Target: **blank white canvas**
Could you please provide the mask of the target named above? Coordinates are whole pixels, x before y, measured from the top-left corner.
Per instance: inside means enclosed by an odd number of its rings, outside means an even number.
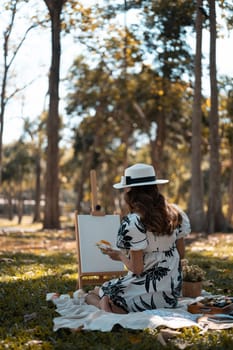
[[[115,249],[116,245],[116,240],[118,231],[120,224],[120,219],[119,215],[106,215],[102,216],[86,215],[77,215],[78,223],[78,229],[80,249],[81,269],[81,273],[103,272],[120,271],[124,271],[124,266],[121,262],[112,260],[106,255],[104,255],[96,245],[97,242],[103,239],[109,241]]]

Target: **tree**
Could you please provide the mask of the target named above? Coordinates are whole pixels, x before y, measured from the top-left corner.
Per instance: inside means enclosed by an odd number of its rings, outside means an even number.
[[[35,177],[35,198],[34,213],[33,222],[41,222],[41,210],[40,206],[41,196],[41,188],[42,166],[41,167],[42,159],[42,154],[44,154],[44,150],[42,148],[44,143],[45,135],[45,121],[47,117],[47,113],[43,112],[40,116],[37,121],[30,121],[28,117],[24,119],[24,132],[21,138],[22,142],[29,135],[31,139],[33,147],[33,156],[35,164],[35,173],[34,171]]]
[[[144,40],[144,44],[147,48],[146,57],[149,54],[153,61],[153,69],[161,75],[162,81],[160,103],[160,111],[156,116],[154,121],[157,125],[157,132],[153,151],[152,161],[157,169],[164,155],[164,146],[166,142],[168,125],[175,122],[173,113],[169,113],[168,102],[171,95],[171,82],[177,82],[181,81],[184,72],[189,73],[192,68],[192,57],[190,54],[190,50],[185,40],[185,36],[188,28],[193,26],[193,18],[194,6],[193,1],[179,1],[174,5],[174,1],[168,0],[162,0],[158,1],[144,1],[144,21],[145,27],[143,30]]]
[[[9,208],[9,217],[12,218],[12,199],[17,200],[17,204],[18,223],[20,224],[23,215],[24,199],[24,194],[26,189],[29,189],[31,182],[31,177],[34,160],[32,156],[31,148],[28,144],[26,148],[24,143],[20,139],[20,141],[6,147],[4,147],[4,160],[2,176],[3,188],[6,194],[8,200]]]
[[[31,29],[35,28],[36,24],[32,24],[25,32],[21,39],[20,38],[15,49],[11,53],[10,48],[10,40],[12,31],[14,26],[17,10],[17,6],[20,2],[20,0],[14,0],[7,4],[6,5],[6,9],[10,12],[9,17],[10,15],[9,23],[5,30],[3,34],[3,68],[1,85],[0,112],[0,183],[1,185],[2,167],[2,159],[3,139],[4,123],[5,115],[5,111],[7,104],[17,93],[25,88],[25,86],[20,88],[15,89],[11,94],[7,94],[7,85],[9,73],[11,67],[14,62],[16,57],[28,34]]]
[[[210,62],[210,98],[211,104],[209,120],[210,132],[210,158],[209,181],[208,209],[207,218],[207,230],[208,234],[218,231],[226,230],[226,222],[223,215],[222,208],[221,197],[220,176],[221,170],[219,158],[220,141],[219,132],[218,98],[217,72],[216,65],[216,39],[217,35],[216,24],[216,4],[215,0],[209,0],[210,35],[210,54],[209,58]]]
[[[140,20],[132,25],[128,24],[128,31],[130,30],[134,37],[141,43],[140,50],[142,60],[149,60],[156,75],[160,76],[162,83],[162,87],[160,84],[160,96],[159,101],[160,111],[154,111],[154,117],[153,124],[156,124],[156,137],[152,143],[151,160],[154,165],[158,169],[161,160],[165,158],[164,152],[164,148],[167,138],[167,129],[170,124],[174,122],[174,115],[169,107],[169,101],[172,91],[170,90],[172,83],[181,82],[183,73],[189,74],[192,67],[192,55],[190,55],[190,50],[185,39],[187,32],[187,28],[193,27],[193,20],[194,4],[192,0],[175,2],[170,0],[161,0],[155,1],[146,0],[142,1],[126,1],[121,3],[117,2],[113,3],[105,9],[110,18],[120,12],[121,14],[126,11],[126,15],[131,16],[130,10],[137,9]],[[147,117],[147,113],[137,101],[135,108],[136,114]],[[127,36],[122,44],[128,46]],[[135,61],[135,66],[138,70],[138,62]],[[149,127],[151,123],[145,122]],[[126,53],[127,48],[123,47]],[[126,119],[127,126],[127,116],[125,113]]]
[[[116,177],[116,168],[119,168],[119,174],[122,170],[121,167],[126,159],[130,162],[135,161],[135,155],[142,147],[138,146],[136,140],[138,135],[142,135],[143,143],[146,138],[150,143],[148,155],[143,160],[151,162],[152,157],[150,151],[153,147],[156,132],[152,129],[153,122],[160,110],[162,78],[157,75],[149,66],[143,66],[141,71],[137,72],[127,73],[127,91],[125,87],[123,74],[113,75],[114,67],[113,59],[111,63],[112,71],[108,69],[108,62],[102,61],[91,69],[85,57],[79,57],[74,63],[68,78],[70,92],[67,101],[67,114],[83,118],[77,128],[75,136],[75,148],[74,159],[77,163],[74,177],[77,176],[77,183],[76,187],[78,195],[77,207],[80,212],[80,204],[83,200],[83,194],[89,178],[88,174],[92,167],[102,173],[104,169],[108,168],[108,177],[113,173],[111,181]],[[173,148],[184,143],[183,134],[187,133],[183,131],[188,129],[186,124],[189,108],[186,84],[172,83],[169,88],[169,93],[163,101],[165,110],[179,123],[172,123],[167,130],[168,134],[168,142]],[[111,50],[108,45],[107,53],[111,56]],[[119,65],[119,57],[115,64]],[[127,46],[129,51],[131,47]],[[125,156],[127,151],[127,158]]]
[[[192,134],[191,169],[191,187],[190,210],[190,218],[191,222],[192,230],[198,232],[202,231],[204,228],[204,219],[203,196],[203,182],[201,168],[201,162],[202,158],[201,153],[201,127],[202,111],[201,107],[202,101],[202,25],[203,15],[201,11],[203,0],[198,0],[196,3],[196,22],[195,26],[196,30],[196,47],[194,67],[195,80],[194,85],[194,91],[192,121]]]
[[[47,149],[46,172],[45,201],[44,224],[43,222],[44,228],[60,228],[59,209],[59,123],[60,125],[59,116],[59,90],[60,68],[61,42],[60,44],[61,22],[61,13],[66,0],[44,0],[49,12],[51,23],[51,41],[52,45],[51,60],[51,64],[49,78],[49,106],[47,122]]]
[[[229,190],[229,194],[228,209],[227,218],[230,224],[233,220],[233,90],[230,90],[228,94],[228,99],[227,108],[229,115],[230,121],[227,132],[228,139],[230,150],[230,154],[231,162],[230,171]]]

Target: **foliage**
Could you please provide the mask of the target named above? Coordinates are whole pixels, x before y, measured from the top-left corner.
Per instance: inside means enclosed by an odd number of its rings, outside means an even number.
[[[110,332],[76,332],[65,329],[53,332],[53,326],[52,319],[57,316],[54,305],[46,302],[45,297],[47,292],[72,293],[75,289],[77,278],[76,258],[75,253],[76,246],[74,234],[74,230],[44,231],[37,227],[36,231],[32,226],[9,227],[4,230],[0,231],[1,252],[0,257],[1,270],[0,275],[0,306],[1,310],[0,317],[0,349],[22,350],[29,349],[59,350],[86,349],[113,350],[131,349],[142,350],[161,349],[161,344],[158,340],[161,329],[153,330],[134,331],[117,327]],[[209,283],[206,287],[207,292],[233,294],[232,268],[233,264],[233,238],[229,235],[219,237],[217,235],[207,240],[200,239],[190,245],[187,241],[188,258],[191,264],[200,265],[206,272]],[[209,331],[202,333],[196,327],[180,330],[176,336],[168,341],[166,349],[212,350],[223,349],[232,349],[233,329],[222,331]],[[224,290],[228,285],[228,291]],[[6,226],[6,221],[2,226]]]
[[[89,184],[89,169],[96,168],[98,176],[99,192],[104,194],[101,203],[107,213],[116,210],[116,203],[121,203],[121,196],[112,192],[112,184],[122,172],[122,167],[136,161],[153,163],[159,175],[170,178],[168,194],[178,203],[188,203],[190,194],[190,169],[191,119],[193,87],[188,81],[193,81],[193,58],[189,43],[195,15],[195,2],[188,0],[175,2],[170,0],[156,1],[142,0],[122,2],[93,1],[91,6],[85,1],[42,1],[35,6],[31,0],[32,6],[28,12],[29,1],[13,0],[2,2],[8,6],[8,13],[12,5],[18,3],[17,18],[24,19],[30,29],[36,29],[39,36],[43,29],[42,25],[50,23],[45,4],[64,5],[61,15],[61,38],[69,33],[79,54],[69,72],[66,82],[69,94],[66,98],[67,113],[65,122],[61,127],[61,134],[67,131],[68,137],[59,138],[59,183],[61,190],[59,198],[63,202],[64,197],[69,197],[69,206],[88,210],[90,197]],[[220,127],[224,134],[221,146],[221,190],[224,211],[229,211],[229,218],[232,218],[232,189],[228,192],[231,166],[230,154],[232,146],[232,126],[223,115],[223,122]],[[204,107],[202,125],[202,150],[204,179],[208,179],[209,159],[209,106]],[[31,191],[36,176],[31,172],[30,176],[24,173],[27,177],[24,189],[23,198],[30,187],[30,199],[34,200],[36,191]],[[4,172],[5,182],[4,187],[11,188],[13,181],[9,178],[13,173],[9,162]],[[222,1],[220,3],[225,10],[225,19],[232,23],[232,5]],[[41,199],[44,199],[46,174],[44,164],[41,164]],[[230,95],[225,102],[224,111],[229,115],[232,109]],[[43,142],[40,156],[43,160],[49,153]],[[62,159],[60,144],[67,144],[67,154]],[[16,80],[9,74],[7,86],[15,86]],[[209,181],[203,185],[205,205]],[[18,178],[18,173],[14,165],[14,185]],[[12,50],[13,40],[9,48],[9,63]],[[51,134],[54,135],[57,126],[52,125]],[[10,88],[7,95],[7,102],[12,96]],[[70,140],[73,144],[74,154],[71,154]],[[52,199],[55,203],[58,198],[52,194]],[[56,158],[54,150],[50,161]],[[52,210],[48,210],[48,215],[52,216]],[[33,143],[39,142],[35,136]],[[55,177],[51,175],[53,186]],[[24,148],[32,147],[25,143]],[[51,166],[50,175],[55,167]],[[204,7],[209,7],[205,0]],[[16,92],[23,89],[16,87]],[[63,163],[64,158],[69,161]]]

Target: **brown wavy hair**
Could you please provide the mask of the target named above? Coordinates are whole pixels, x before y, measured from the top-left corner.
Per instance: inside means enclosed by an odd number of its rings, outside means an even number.
[[[150,185],[144,186],[132,187],[129,191],[124,193],[124,198],[128,206],[131,213],[136,213],[140,215],[142,223],[144,224],[147,230],[152,232],[156,235],[171,235],[173,231],[181,222],[182,218],[177,208],[171,204],[166,201],[164,196],[159,192],[157,185]]]

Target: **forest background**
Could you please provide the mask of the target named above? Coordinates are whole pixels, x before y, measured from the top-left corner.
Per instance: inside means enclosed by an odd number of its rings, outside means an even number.
[[[233,22],[233,5],[228,1],[150,1],[144,0],[126,1],[90,1],[42,0],[38,3],[33,0],[3,0],[1,4],[1,14],[4,18],[4,27],[1,33],[2,49],[0,64],[1,95],[0,134],[0,200],[0,214],[11,219],[17,213],[19,223],[24,214],[32,214],[34,222],[42,221],[44,228],[60,228],[62,220],[67,220],[76,209],[84,214],[91,211],[90,170],[95,169],[97,173],[98,191],[98,200],[106,214],[124,210],[122,203],[122,193],[114,191],[111,185],[119,180],[125,167],[136,162],[144,162],[154,164],[158,177],[168,178],[171,182],[161,189],[169,200],[178,204],[187,211],[190,217],[193,231],[208,233],[233,230],[233,76],[218,76],[216,64],[216,39],[225,32],[217,20],[216,11],[221,18],[221,22],[230,32]],[[37,119],[24,114],[23,104],[30,86],[39,75],[32,76],[26,83],[20,84],[17,74],[25,74],[17,71],[17,57],[33,31],[40,35],[49,30],[51,34],[50,42],[51,58],[48,74],[48,85],[44,98],[43,111],[39,107]],[[7,110],[12,102],[17,104],[25,125],[19,140],[3,144],[4,121],[8,117]],[[62,43],[68,36],[78,53],[65,76],[61,79],[61,65]],[[209,73],[210,95],[203,95],[203,69],[207,69]],[[203,31],[209,31],[208,58],[203,53]],[[196,42],[194,52],[189,45],[189,39],[192,34]],[[66,95],[59,91],[61,80],[66,86]],[[208,60],[208,65],[203,67],[203,57]],[[60,114],[61,104],[65,106],[64,113]]]

